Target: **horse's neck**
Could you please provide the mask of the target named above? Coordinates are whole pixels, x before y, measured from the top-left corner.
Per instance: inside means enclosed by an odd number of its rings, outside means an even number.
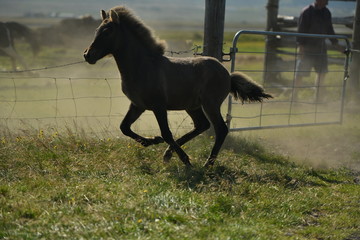
[[[120,47],[113,55],[114,57],[120,72],[123,78],[130,80],[132,78],[140,72],[142,67],[139,63],[148,61],[149,57],[151,54],[150,50],[135,37],[130,35],[128,31],[125,35],[129,36],[128,39],[124,39],[126,44]]]
[[[122,50],[120,49],[116,52],[113,55],[117,64],[118,68],[120,72],[123,77],[129,78],[134,75],[138,70],[139,72],[140,67],[137,63],[140,59],[138,58],[142,55],[138,53],[133,51],[129,48],[127,48]]]

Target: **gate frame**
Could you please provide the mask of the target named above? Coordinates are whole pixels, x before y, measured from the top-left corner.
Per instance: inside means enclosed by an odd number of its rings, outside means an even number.
[[[229,131],[237,131],[252,130],[269,129],[282,128],[293,127],[314,126],[319,125],[342,124],[343,120],[344,106],[345,101],[346,85],[347,80],[349,77],[349,67],[351,47],[350,42],[347,36],[343,35],[336,35],[314,34],[297,33],[281,32],[264,31],[252,30],[239,30],[234,36],[230,50],[231,72],[232,74],[235,70],[235,65],[237,49],[236,45],[241,35],[246,34],[256,35],[275,36],[297,37],[318,38],[332,38],[341,39],[346,42],[346,47],[344,53],[346,56],[344,66],[344,74],[342,88],[341,96],[340,115],[340,120],[332,122],[315,123],[293,124],[281,125],[261,126],[249,127],[231,128],[231,124],[232,116],[231,114],[232,110],[232,97],[230,94],[228,97],[228,107],[226,117],[226,123]]]

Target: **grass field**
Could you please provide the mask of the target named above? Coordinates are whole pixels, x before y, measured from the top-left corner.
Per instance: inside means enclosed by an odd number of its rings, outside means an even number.
[[[215,166],[209,170],[202,167],[213,143],[213,137],[208,134],[201,136],[183,147],[191,157],[194,168],[186,170],[175,155],[170,163],[164,164],[161,159],[166,146],[162,145],[144,148],[132,141],[123,138],[118,128],[121,115],[128,105],[127,100],[119,96],[120,84],[118,72],[111,58],[106,58],[93,67],[83,64],[36,72],[37,76],[1,74],[0,83],[0,113],[7,116],[0,132],[0,239],[360,239],[360,130],[358,124],[360,118],[358,109],[347,108],[343,125],[244,132],[230,134]],[[31,57],[25,44],[18,45],[34,68],[78,61],[82,59],[82,50],[89,42],[77,42],[75,47],[44,47],[37,58]],[[88,135],[82,126],[84,122],[94,126],[98,120],[89,121],[99,115],[106,115],[107,135]],[[239,57],[238,68],[259,69],[263,67],[263,57]],[[193,44],[201,44],[201,35],[196,32],[182,34],[163,31],[161,36],[167,39],[193,39]],[[244,39],[241,46],[248,51],[261,51],[264,45],[263,38]],[[192,127],[187,118],[175,116],[172,127],[175,136],[180,134],[179,126]],[[71,124],[77,121],[78,128],[66,127],[61,132],[51,126],[60,125],[68,120]],[[10,69],[10,63],[6,58],[0,57],[1,69]],[[151,122],[146,120],[135,126],[136,131],[144,128],[141,124]],[[232,34],[225,34],[226,45],[231,42]],[[252,76],[261,83],[261,74],[256,72]],[[246,114],[248,106],[239,106]],[[329,81],[335,81],[337,77],[331,76]],[[115,119],[109,120],[110,115],[116,115]],[[35,120],[35,125],[30,124],[30,119]],[[278,99],[287,99],[279,94]],[[18,117],[20,121],[12,120]]]
[[[209,151],[212,138],[204,135],[183,148],[191,155],[195,167],[187,171],[175,156],[170,163],[164,164],[161,160],[164,145],[154,147],[144,148],[129,140],[113,138],[99,139],[75,136],[71,133],[60,135],[55,132],[40,132],[25,133],[21,136],[2,136],[0,147],[0,238],[5,239],[360,239],[360,190],[358,173],[344,168],[336,170],[328,169],[317,169],[294,163],[289,159],[267,149],[252,138],[233,137],[229,138],[215,166],[209,169],[201,168]]]

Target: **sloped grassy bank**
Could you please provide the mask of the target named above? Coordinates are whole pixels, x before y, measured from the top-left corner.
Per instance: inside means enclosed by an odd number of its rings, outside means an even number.
[[[202,165],[213,143],[210,136],[202,136],[183,147],[190,154],[195,167],[187,171],[175,156],[170,163],[164,164],[161,159],[166,146],[162,145],[144,148],[130,140],[119,138],[102,139],[40,131],[35,133],[25,133],[21,136],[2,134],[0,145],[0,238],[9,239],[360,239],[360,186],[358,182],[358,173],[345,169],[323,170],[295,164],[291,160],[263,148],[259,142],[238,137],[230,137],[220,155],[218,161],[212,169],[204,169]]]

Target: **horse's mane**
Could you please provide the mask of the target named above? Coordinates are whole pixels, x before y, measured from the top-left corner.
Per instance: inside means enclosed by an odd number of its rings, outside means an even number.
[[[119,6],[112,8],[109,12],[112,10],[116,12],[117,13],[119,17],[120,23],[124,22],[128,29],[140,39],[154,52],[158,54],[163,55],[165,51],[165,46],[166,46],[165,42],[160,40],[156,37],[154,35],[151,29],[142,22],[138,17],[134,15],[132,11],[126,7],[122,6]]]

